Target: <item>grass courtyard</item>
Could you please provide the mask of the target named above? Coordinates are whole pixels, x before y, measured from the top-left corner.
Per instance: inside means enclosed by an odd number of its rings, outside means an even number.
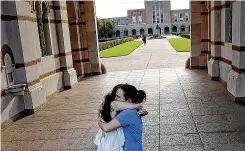
[[[114,57],[125,56],[131,53],[132,52],[142,44],[144,43],[140,40],[141,41],[132,41],[121,44],[116,46],[99,52],[101,58]]]
[[[183,38],[172,38],[167,40],[169,41],[169,42],[172,46],[177,52],[190,52],[191,47],[190,40],[191,39]]]

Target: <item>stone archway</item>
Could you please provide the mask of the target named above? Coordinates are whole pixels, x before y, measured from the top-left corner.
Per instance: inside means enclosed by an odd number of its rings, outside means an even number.
[[[128,30],[125,29],[124,32],[124,36],[128,36]]]
[[[177,32],[177,27],[175,26],[172,27],[172,32]]]
[[[132,29],[132,35],[136,35],[136,30],[134,29]]]
[[[181,33],[182,32],[185,32],[185,26],[183,24],[180,28]]]
[[[116,32],[116,37],[120,37],[120,31],[118,29]]]
[[[4,44],[1,48],[1,67],[5,67],[3,69],[4,69],[6,80],[7,87],[8,87],[14,84],[14,73],[13,75],[14,71],[15,67],[14,68],[15,62],[15,61],[12,50],[11,49],[8,45]],[[2,68],[1,71],[2,72]]]
[[[144,35],[145,33],[145,31],[142,27],[140,30],[140,35]]]
[[[149,35],[153,34],[153,32],[152,28],[148,28],[148,34],[151,34]]]
[[[164,29],[164,33],[167,34],[169,33],[169,27],[167,25]]]
[[[1,48],[1,66],[5,66],[4,62],[4,58],[6,54],[9,54],[10,58],[11,56],[12,64],[15,64],[15,61],[12,50],[11,49],[8,45],[4,44]]]

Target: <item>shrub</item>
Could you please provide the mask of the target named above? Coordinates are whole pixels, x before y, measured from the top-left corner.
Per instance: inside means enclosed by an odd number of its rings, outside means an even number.
[[[159,34],[153,34],[153,38],[160,38],[162,36]]]
[[[190,39],[190,34],[182,34],[181,37]]]
[[[104,42],[100,42],[99,45],[99,51],[107,49],[115,46],[126,42],[132,41],[135,39],[132,37],[128,37],[130,38],[125,38],[113,40]]]

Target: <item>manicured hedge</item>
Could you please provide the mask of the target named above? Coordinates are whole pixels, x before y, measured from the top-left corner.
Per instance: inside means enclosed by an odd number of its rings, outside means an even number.
[[[99,45],[99,51],[107,49],[115,46],[126,42],[132,41],[135,39],[131,37],[127,38],[125,38],[113,40],[104,42],[100,42]]]
[[[190,34],[188,33],[172,33],[173,35],[180,36],[184,38],[186,38],[190,39]]]
[[[190,34],[181,34],[181,37],[190,39]]]
[[[160,38],[162,36],[159,34],[153,34],[153,36],[152,34],[153,38]]]

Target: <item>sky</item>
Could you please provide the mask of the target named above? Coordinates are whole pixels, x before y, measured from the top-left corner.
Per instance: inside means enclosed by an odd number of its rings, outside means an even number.
[[[96,14],[98,18],[105,18],[116,17],[120,17],[127,16],[127,10],[130,9],[135,9],[144,8],[144,0],[95,0],[96,6]],[[171,10],[180,9],[188,9],[189,7],[189,0],[170,0],[171,2]]]

